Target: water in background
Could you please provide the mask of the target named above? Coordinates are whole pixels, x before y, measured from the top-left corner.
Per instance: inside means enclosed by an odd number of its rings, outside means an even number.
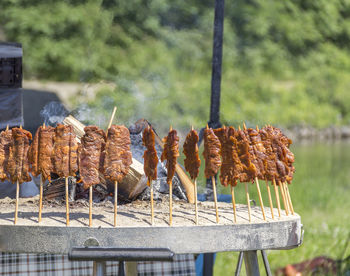
[[[296,263],[319,256],[324,255],[336,259],[340,259],[350,255],[350,247],[348,238],[350,234],[350,142],[322,143],[318,142],[306,144],[292,144],[291,149],[295,155],[295,164],[296,170],[294,180],[289,187],[295,210],[301,217],[305,232],[303,246],[292,250],[268,251],[270,265],[273,270],[291,263]],[[215,275],[226,275],[233,274],[238,254],[232,253],[218,253],[215,268]],[[237,202],[246,204],[243,185],[238,184],[236,191]],[[260,185],[263,194],[265,207],[269,207],[265,183],[261,180]],[[255,187],[250,185],[250,195],[259,203]],[[230,189],[219,186],[219,193],[230,194]]]

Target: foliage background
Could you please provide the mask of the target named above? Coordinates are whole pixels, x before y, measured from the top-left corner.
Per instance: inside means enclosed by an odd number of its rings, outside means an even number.
[[[177,128],[187,128],[192,124],[199,127],[204,125],[209,115],[209,104],[212,48],[213,11],[214,1],[204,0],[173,1],[153,0],[130,0],[126,1],[106,0],[2,0],[0,4],[0,32],[6,40],[23,42],[25,56],[24,70],[26,78],[79,82],[95,82],[106,80],[116,84],[115,90],[107,89],[100,91],[95,99],[86,102],[97,113],[109,113],[115,102],[119,107],[119,119],[129,122],[140,117],[147,118],[160,128],[166,129],[170,121]],[[320,128],[328,126],[349,124],[350,116],[350,77],[349,73],[350,63],[349,46],[350,38],[350,0],[307,0],[285,1],[259,0],[226,1],[225,18],[221,117],[223,123],[236,125],[246,120],[248,125],[270,123],[284,127],[308,125]]]
[[[165,133],[171,123],[177,130],[187,130],[191,124],[198,128],[205,126],[209,117],[213,16],[214,0],[64,0],[0,0],[0,40],[22,42],[25,56],[24,68],[25,78],[30,79],[91,83],[105,81],[115,84],[100,90],[94,97],[83,96],[73,99],[75,106],[94,113],[87,119],[108,118],[114,105],[118,106],[118,120],[128,124],[142,117],[152,122],[160,133]],[[245,121],[248,126],[267,123],[283,127],[306,126],[322,127],[350,125],[350,54],[348,46],[350,42],[350,0],[295,0],[291,1],[255,0],[226,1],[224,29],[224,53],[222,83],[221,122],[235,127]],[[304,245],[296,250],[269,252],[269,259],[273,269],[291,262],[297,262],[323,254],[338,258],[348,243],[349,227],[349,204],[347,197],[349,190],[347,166],[350,162],[345,145],[331,146],[318,144],[313,151],[316,155],[307,156],[309,145],[295,152],[298,157],[296,180],[298,184],[291,189],[296,209],[302,216],[306,231]],[[217,256],[215,271],[216,275],[233,274],[237,253],[222,253]],[[245,202],[242,190],[237,196],[239,202]]]

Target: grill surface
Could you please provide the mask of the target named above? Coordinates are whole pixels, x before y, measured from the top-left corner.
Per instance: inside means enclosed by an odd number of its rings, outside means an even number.
[[[268,222],[263,222],[260,207],[252,207],[252,216],[253,222],[249,224],[246,205],[237,205],[238,224],[233,223],[232,205],[228,203],[219,203],[220,225],[215,224],[215,211],[213,202],[199,203],[199,226],[194,226],[194,205],[182,202],[174,202],[173,215],[173,227],[167,226],[168,216],[167,202],[156,203],[155,208],[156,226],[150,227],[150,213],[149,202],[136,202],[118,207],[118,221],[119,227],[113,229],[113,206],[111,202],[93,208],[93,221],[94,227],[87,227],[88,219],[88,207],[75,202],[71,207],[71,227],[65,227],[65,208],[62,206],[46,203],[43,210],[43,220],[41,224],[37,223],[37,209],[36,200],[28,200],[20,204],[19,220],[17,225],[13,225],[13,215],[14,205],[11,200],[2,204],[2,210],[0,216],[0,251],[7,252],[50,253],[67,254],[74,247],[81,247],[90,239],[97,240],[100,247],[129,248],[168,248],[176,254],[185,253],[195,253],[229,251],[241,251],[261,249],[269,249],[292,248],[298,246],[301,241],[301,224],[299,215],[287,216],[272,221],[268,208],[265,209]]]

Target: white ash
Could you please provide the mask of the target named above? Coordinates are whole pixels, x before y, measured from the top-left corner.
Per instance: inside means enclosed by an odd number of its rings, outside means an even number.
[[[153,181],[154,195],[154,199],[161,199],[164,195],[169,193],[169,186],[166,180],[167,172],[166,168],[162,162],[158,162],[157,171],[157,180]],[[146,148],[142,145],[142,130],[138,133],[130,133],[131,145],[131,149],[133,157],[140,162],[144,164],[143,155]],[[173,197],[176,199],[182,199],[187,200],[185,190],[176,174],[175,174],[172,181],[173,191]],[[150,200],[150,188],[148,187],[139,195],[138,199],[143,200]],[[156,142],[155,146],[159,160],[161,156],[162,152],[162,148]]]

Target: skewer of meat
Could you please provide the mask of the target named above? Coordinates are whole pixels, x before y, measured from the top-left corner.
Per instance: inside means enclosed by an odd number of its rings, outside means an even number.
[[[220,156],[221,150],[221,146],[220,142],[218,138],[214,133],[213,129],[209,128],[208,124],[204,130],[204,148],[203,155],[205,159],[205,174],[206,178],[211,178],[213,186],[214,198],[216,214],[216,222],[219,223],[219,219],[217,201],[216,189],[215,176],[218,172],[221,166],[221,161]]]
[[[236,209],[234,190],[234,188],[237,184],[237,179],[238,179],[237,175],[238,171],[237,171],[240,166],[237,151],[235,145],[234,138],[233,140],[235,129],[232,127],[228,127],[223,126],[222,128],[216,129],[214,131],[215,135],[219,138],[221,145],[221,150],[222,164],[220,174],[220,180],[222,185],[226,187],[226,186],[230,185],[234,217],[234,222],[237,222]]]
[[[33,138],[30,132],[21,128],[23,127],[21,125],[20,128],[12,128],[12,136],[11,143],[9,147],[9,156],[6,170],[7,170],[11,182],[16,184],[16,200],[15,215],[14,224],[18,223],[17,222],[18,214],[19,190],[19,184],[26,182],[31,181],[31,177],[29,174],[29,164],[28,157],[29,141]]]
[[[197,131],[194,130],[192,125],[191,130],[187,135],[183,146],[183,153],[184,153],[186,157],[184,160],[185,169],[189,172],[191,178],[194,182],[194,186],[195,206],[195,222],[197,226],[198,224],[198,218],[197,195],[197,182],[196,180],[199,174],[199,169],[201,162],[199,158],[199,153],[198,145],[199,137]]]
[[[276,156],[274,152],[272,147],[272,143],[270,135],[266,130],[266,127],[263,128],[259,130],[259,134],[261,138],[263,146],[264,146],[266,155],[266,159],[264,160],[265,174],[265,179],[267,184],[267,181],[271,181],[273,185],[274,189],[278,212],[279,217],[281,217],[281,211],[279,194],[275,179],[278,175],[276,159]]]
[[[79,168],[80,176],[83,182],[84,189],[89,189],[89,226],[92,227],[92,186],[100,183],[99,174],[103,173],[104,155],[105,146],[106,140],[106,135],[103,130],[96,126],[88,126],[83,129],[85,133],[81,139],[81,151],[79,155]]]
[[[177,158],[179,155],[179,138],[177,135],[177,131],[172,129],[171,125],[170,128],[169,132],[167,136],[163,138],[164,146],[164,148],[161,156],[161,160],[162,162],[166,160],[167,174],[167,182],[169,186],[169,224],[171,227],[172,223],[172,180],[175,173]]]
[[[250,203],[249,188],[247,183],[249,182],[256,177],[257,174],[255,165],[251,162],[251,157],[249,151],[249,141],[244,133],[239,126],[237,132],[236,130],[235,136],[237,151],[240,160],[242,164],[243,170],[243,171],[239,176],[239,178],[240,182],[244,182],[245,186],[245,190],[247,202],[248,210],[249,222],[251,222],[251,210]]]
[[[36,176],[40,175],[40,182],[39,203],[39,207],[38,222],[41,222],[43,201],[43,184],[46,179],[51,180],[50,174],[53,170],[53,153],[54,137],[55,129],[50,126],[45,127],[44,123],[42,127],[41,125],[36,132],[32,143],[29,149],[28,156],[29,161],[31,165],[31,169],[30,170],[33,175]]]
[[[292,209],[291,202],[289,199],[287,191],[286,182],[290,182],[293,178],[294,168],[293,164],[294,160],[294,155],[289,149],[289,145],[293,142],[285,136],[280,129],[270,126],[268,128],[271,132],[273,136],[274,140],[273,147],[276,153],[280,170],[280,176],[278,182],[282,195],[282,199],[284,196],[284,201],[286,201],[286,212],[294,214],[294,210]]]
[[[127,174],[132,163],[132,154],[130,150],[130,145],[131,143],[129,130],[123,125],[119,126],[117,125],[113,125],[108,129],[104,157],[104,172],[105,178],[110,180],[114,182],[115,186],[114,197],[114,227],[116,227],[117,221],[117,186]]]
[[[260,142],[255,139],[258,133],[253,129],[247,129],[245,123],[243,123],[244,130],[247,134],[246,133],[247,138],[250,142],[249,151],[252,157],[252,161],[255,166],[257,170],[257,173],[254,179],[258,193],[259,200],[263,217],[263,218],[266,222],[266,218],[263,201],[261,194],[260,187],[258,180],[258,177],[263,178],[264,176],[264,168],[262,160],[259,157],[257,153],[256,145]]]
[[[144,129],[142,137],[143,144],[146,148],[146,149],[143,156],[144,160],[144,168],[145,176],[146,174],[148,180],[146,185],[150,186],[151,208],[151,224],[154,225],[154,219],[153,196],[153,180],[157,180],[157,166],[159,161],[155,147],[155,134],[152,129],[147,123],[147,127]]]
[[[74,176],[78,170],[78,162],[77,158],[78,150],[78,145],[74,131],[71,125],[66,126],[58,123],[55,129],[54,143],[53,156],[54,172],[60,177],[64,177],[65,179],[66,208],[66,225],[69,226],[69,203],[68,180],[68,176]]]
[[[274,215],[273,206],[270,188],[266,176],[265,164],[267,157],[266,150],[262,141],[262,139],[260,135],[259,128],[257,125],[255,131],[253,130],[249,131],[249,134],[251,138],[251,140],[254,145],[257,155],[257,156],[261,161],[263,164],[264,170],[264,174],[261,179],[266,181],[265,182],[268,193],[270,208],[272,219],[274,219]]]
[[[287,173],[286,174],[285,179],[281,179],[281,182],[285,191],[285,195],[287,202],[287,203],[292,214],[293,216],[294,214],[294,210],[289,191],[288,184],[286,183],[290,183],[293,178],[293,176],[295,169],[293,165],[294,161],[294,154],[290,151],[289,146],[293,143],[291,142],[293,141],[283,134],[281,130],[275,127],[272,127],[275,138],[279,141],[279,145],[278,156],[284,164],[287,169]]]
[[[281,195],[282,195],[282,199],[285,210],[286,215],[288,216],[289,214],[289,210],[285,195],[284,190],[282,186],[281,180],[285,179],[285,178],[287,174],[288,168],[282,160],[281,155],[281,143],[279,140],[278,136],[276,136],[277,132],[274,130],[272,126],[268,126],[264,128],[268,134],[270,139],[271,139],[271,146],[276,158],[277,175],[275,178],[275,183],[277,183],[280,189]]]

